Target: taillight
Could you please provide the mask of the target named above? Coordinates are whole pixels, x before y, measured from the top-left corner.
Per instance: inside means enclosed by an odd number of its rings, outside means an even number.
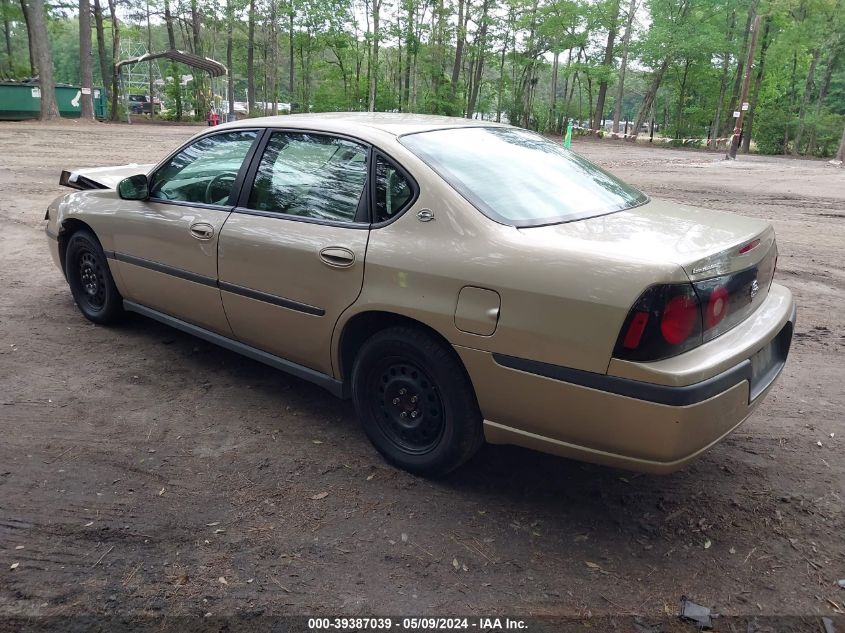
[[[655,360],[675,355],[700,344],[702,339],[701,311],[698,298],[691,284],[682,284],[660,285],[649,288],[643,293],[632,308],[624,324],[614,352],[615,357],[630,360]]]
[[[777,257],[777,250],[773,248],[756,266],[734,273],[692,283],[656,285],[646,289],[629,311],[614,348],[614,357],[626,360],[643,361],[658,360],[676,355],[709,341],[741,322],[760,304],[767,293],[773,276]]]

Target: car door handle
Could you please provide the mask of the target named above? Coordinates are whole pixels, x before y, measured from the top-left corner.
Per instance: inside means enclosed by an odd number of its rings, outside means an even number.
[[[320,259],[328,266],[338,268],[347,268],[353,265],[355,258],[354,252],[349,249],[342,247],[328,247],[321,250],[319,254]]]
[[[190,226],[190,233],[193,238],[200,240],[210,240],[214,235],[214,227],[208,223],[202,222],[195,223]]]

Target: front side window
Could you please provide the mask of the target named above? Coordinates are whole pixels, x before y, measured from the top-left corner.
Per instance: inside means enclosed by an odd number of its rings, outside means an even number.
[[[218,205],[227,205],[240,168],[258,133],[250,130],[229,132],[203,137],[181,151],[156,172],[152,179],[150,196],[156,199]]]
[[[349,140],[324,135],[305,133],[274,132],[268,142],[258,168],[248,204],[250,209],[336,222],[353,222],[356,218],[367,175],[367,148]]]
[[[533,132],[509,127],[468,127],[409,134],[399,140],[436,171],[451,185],[486,215],[497,222],[518,227],[536,226],[570,221],[623,210],[646,203],[646,196],[588,161]]]
[[[399,170],[383,157],[378,155],[375,162],[376,171],[375,178],[375,222],[377,223],[389,220],[396,216],[413,198],[413,188],[409,181]]]

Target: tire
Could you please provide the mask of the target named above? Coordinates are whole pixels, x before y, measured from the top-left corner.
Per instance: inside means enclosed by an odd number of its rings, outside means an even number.
[[[471,383],[463,367],[453,350],[429,333],[413,327],[400,326],[381,331],[365,342],[355,360],[352,375],[352,394],[355,407],[367,435],[378,451],[390,462],[410,472],[431,476],[443,475],[455,469],[472,457],[483,443],[482,419]]]
[[[87,230],[81,230],[72,234],[68,242],[65,255],[65,272],[74,299],[82,314],[92,322],[105,325],[118,322],[124,315],[121,297],[114,282],[103,250],[94,234]]]

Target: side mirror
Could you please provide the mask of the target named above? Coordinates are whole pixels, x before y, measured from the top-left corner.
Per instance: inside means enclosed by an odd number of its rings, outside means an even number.
[[[149,183],[146,175],[141,174],[128,177],[119,182],[117,190],[120,198],[128,200],[146,200],[149,196]]]

